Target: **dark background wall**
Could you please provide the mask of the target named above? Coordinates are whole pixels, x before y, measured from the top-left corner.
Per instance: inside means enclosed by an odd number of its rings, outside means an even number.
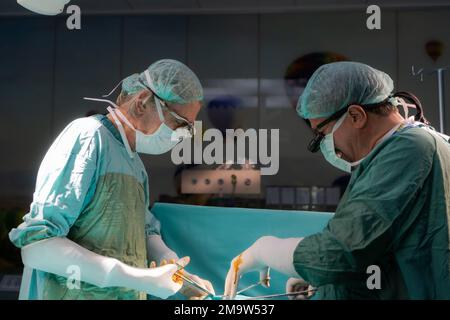
[[[407,9],[383,9],[381,30],[371,31],[366,28],[366,10],[348,10],[288,13],[140,15],[82,15],[82,30],[70,32],[66,27],[66,17],[16,16],[0,16],[0,203],[29,201],[32,195],[37,169],[48,147],[65,125],[92,110],[104,112],[106,105],[81,100],[85,96],[97,97],[108,92],[123,78],[132,73],[140,72],[158,58],[173,58],[185,62],[196,72],[205,87],[206,103],[217,94],[231,94],[242,98],[245,103],[235,114],[238,124],[245,128],[280,128],[280,172],[275,176],[263,177],[263,185],[329,185],[340,173],[325,163],[320,154],[309,154],[305,147],[311,135],[304,123],[297,117],[286,96],[283,79],[287,67],[293,60],[308,53],[329,51],[341,54],[352,60],[367,63],[390,74],[394,80],[397,89],[410,90],[422,99],[429,120],[438,128],[437,85],[435,76],[425,76],[424,83],[411,75],[411,66],[433,68],[450,64],[450,12],[449,8]],[[160,194],[171,194],[175,192],[172,177],[176,167],[170,163],[168,154],[160,156],[143,156],[150,178],[152,199],[157,199]],[[441,56],[435,63],[425,52],[425,43],[432,39],[440,40],[445,46]],[[210,125],[206,109],[200,115],[206,126]],[[449,80],[444,88],[450,97]]]

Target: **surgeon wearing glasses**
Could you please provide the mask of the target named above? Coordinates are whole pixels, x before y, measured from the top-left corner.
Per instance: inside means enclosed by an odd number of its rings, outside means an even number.
[[[262,237],[232,261],[225,285],[225,295],[231,298],[235,295],[240,276],[248,271],[260,271],[261,280],[267,279],[271,268],[291,277],[287,284],[287,292],[306,290],[301,297],[310,296],[311,287],[317,289],[320,299],[450,299],[450,150],[449,137],[434,130],[425,119],[420,101],[412,94],[405,92],[393,93],[393,81],[387,74],[362,63],[350,62],[336,62],[321,66],[312,76],[298,102],[297,111],[300,117],[309,120],[314,137],[306,148],[312,152],[320,151],[329,164],[352,175],[350,181],[333,217],[323,231],[303,238],[282,239],[270,236]],[[374,269],[380,270],[378,286],[367,285]],[[408,112],[411,108],[416,109],[415,116],[409,117]]]
[[[108,116],[99,115],[78,119],[69,124],[54,141],[43,160],[39,169],[33,201],[23,223],[8,234],[12,242],[21,249],[24,270],[20,292],[20,299],[146,299],[147,294],[161,298],[167,298],[179,291],[188,298],[197,299],[204,297],[204,290],[183,284],[175,274],[189,262],[188,257],[181,259],[161,240],[160,223],[149,210],[149,179],[138,153],[158,155],[167,152],[183,139],[193,135],[193,124],[201,107],[204,92],[197,77],[186,65],[174,60],[164,59],[156,62],[140,74],[133,74],[122,81],[122,89],[116,103],[102,99],[90,99],[108,102]],[[191,279],[209,292],[215,292],[210,282],[183,271]]]

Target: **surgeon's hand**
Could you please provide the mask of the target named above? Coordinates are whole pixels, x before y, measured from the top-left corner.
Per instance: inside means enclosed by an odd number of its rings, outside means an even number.
[[[258,271],[260,274],[260,283],[266,287],[270,287],[270,279],[269,274],[270,268],[290,277],[299,277],[294,267],[293,258],[294,253],[298,245],[304,238],[286,238],[284,239],[271,236],[265,236],[260,238],[250,247],[232,261],[227,276],[225,284],[225,298],[232,299],[235,297],[239,280],[242,274],[251,271]]]
[[[149,294],[160,298],[165,299],[175,294],[181,289],[183,285],[183,280],[176,274],[182,273],[184,268],[190,261],[190,257],[184,257],[174,262],[170,263],[164,262],[157,268],[156,263],[152,262],[147,272],[149,276],[148,279],[150,282],[152,277],[156,280],[157,289],[147,288],[146,284],[147,280],[147,277],[141,277],[142,286],[144,287],[142,291],[146,291],[148,295]],[[160,274],[159,276],[155,277],[156,274]]]
[[[179,278],[183,285],[179,291],[182,294],[187,298],[191,300],[202,300],[206,298],[207,294],[200,290],[192,286],[185,282],[182,282],[181,278]],[[179,272],[186,276],[190,278],[215,295],[215,292],[211,282],[203,279],[195,275],[189,273],[185,270],[180,270]],[[176,260],[170,259],[172,260],[167,261],[163,259],[160,264],[160,266],[164,266],[168,264],[174,264]],[[150,262],[150,268],[155,268],[157,265],[155,261]],[[176,274],[173,276],[176,278]]]
[[[240,278],[243,274],[252,271],[259,271],[260,275],[260,283],[265,287],[270,287],[270,269],[264,262],[259,259],[259,251],[261,244],[261,239],[257,240],[253,245],[232,260],[226,279],[225,284],[225,290],[224,295],[226,299],[233,299],[236,295],[237,290]]]
[[[185,282],[183,286],[180,290],[179,292],[185,296],[187,298],[191,300],[202,300],[206,298],[207,294],[194,287],[191,286]],[[201,278],[196,275],[191,274],[185,271],[185,274],[203,287],[215,295],[215,292],[213,287],[210,281],[205,280]]]
[[[286,293],[300,292],[305,291],[305,294],[291,295],[287,297],[291,300],[303,300],[310,299],[314,294],[314,288],[301,278],[289,278],[286,283]]]

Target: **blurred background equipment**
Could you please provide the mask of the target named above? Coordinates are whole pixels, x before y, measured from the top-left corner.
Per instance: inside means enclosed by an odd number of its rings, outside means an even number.
[[[8,237],[8,234],[10,230],[20,224],[23,216],[26,212],[24,208],[16,207],[11,207],[9,208],[0,208],[0,300],[5,299],[17,299],[19,295],[19,291],[21,278],[21,274],[23,266],[21,259],[20,251],[11,243]]]
[[[314,52],[302,56],[290,63],[285,72],[284,76],[286,92],[292,107],[295,109],[297,104],[298,98],[303,91],[309,79],[312,75],[321,65],[334,62],[343,61],[348,61],[349,59],[343,55],[332,52]]]
[[[425,48],[428,55],[431,59],[435,62],[440,58],[443,52],[444,48],[444,43],[438,40],[430,40],[425,44]]]
[[[265,208],[298,210],[313,211],[320,211],[333,212],[335,211],[341,197],[339,187],[300,186],[267,186],[265,190]]]
[[[223,95],[212,99],[206,106],[208,118],[210,120],[213,127],[220,130],[225,138],[226,129],[233,129],[237,128],[237,122],[236,110],[242,107],[242,101],[238,98],[231,95]]]
[[[253,169],[231,170],[217,169],[215,170],[188,170],[183,172],[182,179],[182,193],[188,193],[192,194],[201,193],[212,193],[222,195],[255,194],[260,195],[260,185],[261,177],[260,170]]]
[[[423,82],[423,75],[432,75],[436,74],[438,90],[437,91],[438,100],[439,122],[439,132],[444,134],[446,133],[446,129],[445,125],[446,121],[445,98],[445,89],[446,91],[445,82],[445,71],[450,70],[450,65],[443,67],[434,68],[429,70],[426,70],[422,68],[416,71],[414,65],[413,65],[411,69],[412,76],[420,76],[420,81]]]

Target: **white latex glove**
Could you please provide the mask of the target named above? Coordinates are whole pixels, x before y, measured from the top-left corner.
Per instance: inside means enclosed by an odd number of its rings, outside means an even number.
[[[286,293],[290,293],[302,291],[310,291],[304,294],[294,295],[289,296],[287,297],[291,300],[303,300],[310,299],[314,294],[314,288],[301,278],[289,278],[286,283]]]
[[[184,295],[187,298],[191,300],[202,300],[206,298],[207,294],[194,287],[189,285],[189,284],[185,282],[184,281],[183,286],[180,290],[180,293]],[[203,279],[196,275],[191,274],[185,271],[185,275],[189,277],[199,284],[204,288],[215,295],[215,291],[210,281]]]
[[[164,266],[152,269],[144,268],[138,268],[127,265],[117,259],[103,256],[88,250],[68,239],[57,237],[35,242],[24,247],[21,249],[23,264],[29,267],[58,275],[64,277],[68,276],[67,271],[69,267],[78,267],[80,271],[80,281],[86,282],[102,288],[107,287],[124,287],[144,292],[164,299],[174,294],[180,290],[182,286],[182,282],[175,282],[174,273],[178,270],[178,266],[174,264],[168,264]],[[189,263],[189,256],[178,261],[177,263],[184,266]]]
[[[206,293],[194,287],[188,283],[184,282],[182,287],[179,292],[187,298],[191,300],[202,300],[208,297]],[[201,278],[196,275],[191,274],[183,269],[182,274],[190,278],[214,295],[215,295],[215,291],[210,281],[205,280]],[[155,261],[150,262],[150,268],[154,268],[157,265]],[[159,265],[163,266],[168,263],[164,258]],[[175,263],[174,259],[170,260],[169,259],[169,263]]]
[[[236,295],[240,277],[245,273],[252,271],[259,271],[261,284],[266,287],[270,287],[270,280],[269,273],[271,268],[284,274],[290,276],[299,277],[293,265],[293,254],[298,244],[303,238],[295,238],[281,239],[269,236],[265,236],[260,238],[250,247],[232,260],[225,282],[225,290],[224,295],[226,299],[233,299]]]
[[[158,264],[162,264],[163,260],[169,261],[173,260],[177,260],[179,259],[176,253],[169,248],[165,243],[160,235],[149,235],[147,238],[147,253],[148,261],[154,261]]]

